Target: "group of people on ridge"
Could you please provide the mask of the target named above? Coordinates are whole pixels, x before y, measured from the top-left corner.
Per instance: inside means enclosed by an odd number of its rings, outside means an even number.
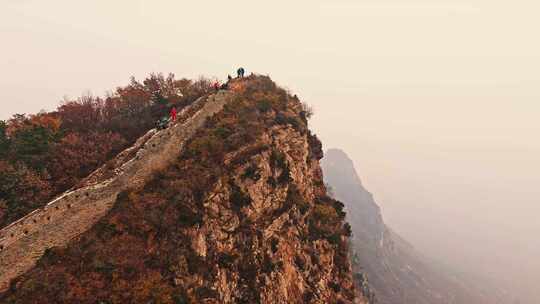
[[[177,120],[177,111],[176,107],[173,106],[170,111],[169,116],[170,117],[165,117],[159,120],[156,124],[158,129],[163,129],[167,128],[169,124]],[[229,74],[227,78],[227,82],[220,85],[219,81],[215,81],[213,85],[214,89],[217,91],[222,90],[226,90],[229,88],[229,84],[233,79],[233,77]],[[242,66],[237,71],[237,78],[244,78],[245,74],[245,70]]]
[[[226,90],[229,88],[229,84],[233,79],[233,77],[229,74],[227,78],[227,82],[220,85],[219,81],[216,80],[213,85],[214,89],[217,91],[222,90]],[[237,70],[237,78],[244,78],[245,73],[245,69],[241,67]]]

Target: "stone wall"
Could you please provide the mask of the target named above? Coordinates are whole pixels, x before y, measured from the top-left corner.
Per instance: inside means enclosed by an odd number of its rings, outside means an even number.
[[[128,189],[143,186],[153,173],[162,169],[177,157],[188,139],[201,127],[207,119],[221,110],[228,100],[228,92],[222,91],[208,97],[201,98],[186,110],[188,114],[199,108],[190,118],[167,129],[157,132],[153,130],[144,136],[149,137],[138,150],[131,159],[123,161],[118,168],[114,168],[112,177],[91,185],[65,193],[54,200],[46,206],[35,211],[0,231],[0,291],[6,289],[12,279],[31,269],[47,248],[66,245],[70,240],[92,227],[113,205],[119,193]]]

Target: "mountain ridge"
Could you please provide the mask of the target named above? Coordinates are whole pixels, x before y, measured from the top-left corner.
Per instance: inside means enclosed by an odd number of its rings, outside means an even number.
[[[230,91],[230,101],[216,114],[204,120],[204,127],[197,129],[169,164],[153,174],[137,188],[130,188],[119,193],[111,209],[89,229],[66,244],[48,249],[32,269],[12,281],[9,290],[0,295],[0,300],[9,303],[46,303],[51,298],[60,303],[298,303],[370,303],[353,283],[348,246],[349,227],[344,220],[343,205],[327,196],[319,163],[322,156],[321,143],[308,128],[309,110],[298,99],[277,86],[269,77],[255,75],[235,81]]]

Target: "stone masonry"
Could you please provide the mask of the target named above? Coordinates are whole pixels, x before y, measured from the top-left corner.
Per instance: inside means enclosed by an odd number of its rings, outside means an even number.
[[[221,91],[213,95],[206,97],[202,97],[184,111],[186,113],[198,109],[191,117],[162,131],[151,130],[148,134],[136,153],[130,147],[130,153],[121,153],[133,155],[132,159],[127,159],[114,169],[112,177],[105,180],[101,180],[63,194],[42,208],[38,209],[0,231],[0,291],[7,289],[11,280],[31,269],[47,249],[56,246],[64,246],[71,240],[89,229],[102,217],[108,212],[113,205],[119,193],[128,189],[143,186],[153,173],[162,169],[177,157],[188,139],[192,137],[197,130],[204,125],[206,119],[221,111],[229,99],[229,93]]]

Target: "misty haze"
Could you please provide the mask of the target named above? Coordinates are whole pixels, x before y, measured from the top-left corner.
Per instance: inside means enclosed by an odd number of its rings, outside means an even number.
[[[157,119],[169,116],[172,106],[196,138],[212,124],[222,127],[219,145],[209,141],[196,142],[180,131],[176,143],[187,143],[175,168],[217,159],[213,152],[223,149],[223,171],[202,174],[238,182],[227,193],[242,189],[247,193],[291,193],[293,188],[302,193],[318,193],[324,190],[296,181],[317,177],[318,163],[294,164],[295,152],[315,161],[318,151],[288,151],[283,157],[291,168],[290,188],[252,189],[258,178],[244,184],[244,176],[258,175],[249,170],[241,174],[229,168],[229,154],[252,149],[253,142],[278,149],[300,146],[298,137],[281,135],[292,142],[262,141],[274,125],[266,115],[275,110],[276,121],[286,120],[314,147],[310,134],[316,134],[326,154],[320,165],[333,199],[343,202],[347,216],[333,224],[349,221],[352,228],[351,249],[328,243],[356,258],[346,275],[327,279],[342,287],[309,291],[301,285],[303,304],[339,299],[347,303],[348,276],[368,279],[354,285],[366,303],[474,303],[540,304],[540,220],[540,139],[540,43],[537,38],[540,4],[533,1],[365,0],[255,2],[251,1],[127,1],[7,0],[0,11],[0,131],[0,230],[88,181],[109,175],[94,171],[127,162],[130,147],[143,148]],[[207,291],[227,280],[183,292],[186,302],[173,302],[174,296],[154,303],[191,303],[203,294],[217,303],[239,303],[243,300],[267,303],[281,296],[267,292],[272,288],[248,286],[263,296],[257,300],[230,291],[243,285]],[[24,149],[30,156],[17,158],[17,132],[37,122],[58,132],[50,136],[50,147],[92,142],[91,148],[46,150],[39,157],[32,154],[43,146]],[[287,106],[256,105],[261,118],[245,131],[260,132],[249,136],[224,125],[233,121],[244,123],[246,119],[234,117],[226,103],[264,95],[270,103],[286,95]],[[88,113],[68,107],[84,100],[114,100],[114,106],[98,108],[96,116],[114,108],[121,114],[108,116],[98,128]],[[4,282],[0,282],[0,303],[24,303],[53,293],[22,293],[23,288],[1,295]],[[21,275],[20,282],[32,282],[34,277],[53,273],[47,263],[33,260]],[[200,245],[205,237],[196,240],[200,257],[219,257],[220,263],[237,255],[212,252],[227,246]],[[265,169],[275,162],[275,154],[261,154],[244,163]],[[266,223],[244,204],[243,214],[257,228]],[[154,192],[125,195],[131,203],[144,201],[144,197],[160,197]],[[189,281],[180,275],[167,281],[168,292]],[[87,222],[81,230],[90,241],[99,224]],[[270,204],[269,197],[251,197],[255,209]],[[34,201],[31,206],[19,207],[15,193]],[[195,197],[220,188],[207,180],[208,187],[188,197]],[[34,232],[22,230],[21,242],[31,242]],[[78,264],[69,247],[59,255]],[[54,247],[62,247],[81,235],[79,231]],[[144,100],[145,107],[133,109],[124,104]],[[66,134],[73,132],[93,134],[76,140]],[[216,109],[198,104],[199,99],[217,103]],[[13,271],[0,260],[0,275]],[[272,282],[278,275],[261,277],[257,282]],[[202,167],[187,172],[201,179]],[[246,80],[236,73],[239,67],[246,68]],[[127,188],[118,187],[118,205]],[[119,303],[113,292],[105,303]],[[193,146],[209,148],[206,152],[195,153]],[[243,138],[246,142],[228,143],[229,138]],[[0,233],[0,245],[8,242],[9,237]],[[181,178],[169,171],[158,176]],[[295,246],[311,247],[302,238]],[[147,190],[157,183],[144,179]],[[184,187],[188,182],[181,181],[170,187]],[[192,217],[205,219],[209,216],[203,212]],[[272,92],[252,93],[272,86]],[[337,291],[331,296],[322,292],[329,289]],[[229,86],[214,88],[215,81]],[[287,240],[287,235],[275,235],[276,239]],[[306,115],[312,109],[308,130]],[[203,169],[220,167],[213,162]],[[76,295],[92,294],[91,288]],[[145,274],[157,282],[157,274]],[[272,174],[261,169],[260,176]]]

